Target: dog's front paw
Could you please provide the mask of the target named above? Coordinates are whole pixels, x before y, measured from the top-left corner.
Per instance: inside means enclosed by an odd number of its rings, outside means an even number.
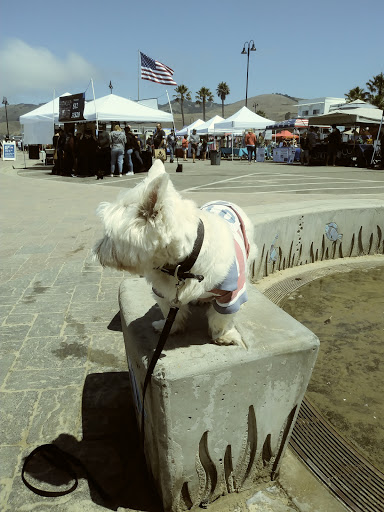
[[[165,319],[162,320],[160,320],[152,322],[152,325],[155,331],[161,333],[165,324]]]
[[[239,332],[234,328],[233,328],[215,338],[213,338],[213,342],[218,345],[228,346],[231,345],[241,345],[243,344],[241,336]]]

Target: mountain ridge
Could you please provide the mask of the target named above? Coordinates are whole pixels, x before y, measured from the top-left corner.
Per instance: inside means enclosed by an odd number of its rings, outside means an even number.
[[[297,106],[298,98],[279,93],[264,94],[248,98],[247,104],[249,109],[253,111],[260,110],[265,112],[265,117],[274,121],[279,121],[297,116]],[[26,104],[7,105],[7,110],[9,130],[11,136],[21,134],[21,126],[19,122],[19,117],[37,108],[42,105]],[[203,119],[202,106],[193,101],[184,100],[184,114],[185,122],[187,126],[198,119]],[[212,102],[206,104],[206,121],[217,115],[222,116],[222,107],[221,103]],[[224,104],[224,117],[226,118],[232,115],[245,105],[245,99],[236,102]],[[182,129],[181,105],[176,100],[171,100],[172,108],[176,129]],[[0,107],[0,135],[6,136],[7,127],[6,124],[5,107]],[[159,110],[170,112],[169,103],[159,105]]]

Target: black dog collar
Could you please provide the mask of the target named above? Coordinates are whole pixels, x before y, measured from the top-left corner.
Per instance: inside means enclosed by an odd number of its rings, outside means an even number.
[[[190,273],[191,268],[193,267],[198,257],[203,243],[204,237],[204,225],[201,219],[199,219],[199,223],[197,231],[197,237],[196,237],[192,251],[188,257],[183,261],[175,266],[166,266],[160,267],[157,269],[180,280],[184,280],[188,278],[192,278],[197,279],[200,283],[204,278],[204,276]]]

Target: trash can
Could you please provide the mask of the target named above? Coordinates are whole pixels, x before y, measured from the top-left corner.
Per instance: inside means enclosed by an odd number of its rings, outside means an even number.
[[[39,160],[40,155],[39,152],[39,145],[29,145],[28,150],[29,148],[29,159],[34,159]]]
[[[211,150],[210,153],[211,165],[220,165],[221,158],[221,154],[219,151],[215,150]]]

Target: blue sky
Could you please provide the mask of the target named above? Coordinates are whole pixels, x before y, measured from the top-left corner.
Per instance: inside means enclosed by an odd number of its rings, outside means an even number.
[[[96,98],[110,93],[108,86],[111,79],[115,94],[137,100],[138,88],[138,54],[139,50],[173,68],[175,81],[188,87],[194,95],[203,85],[215,93],[215,101],[220,101],[215,92],[218,83],[225,81],[231,89],[226,104],[245,98],[247,56],[241,55],[244,42],[254,40],[257,51],[250,54],[248,96],[278,92],[302,98],[312,98],[324,96],[342,97],[354,86],[364,87],[368,80],[384,70],[384,0],[371,0],[365,3],[354,0],[325,0],[316,3],[305,0],[264,2],[258,1],[238,2],[223,0],[185,2],[170,0],[163,2],[151,0],[142,1],[120,0],[109,1],[69,0],[62,2],[42,0],[20,0],[6,8],[3,2],[0,26],[0,97],[7,96],[9,104],[46,102],[51,99],[55,88],[57,95],[67,92],[76,93],[85,90],[93,77]],[[172,99],[174,89],[140,80],[140,98],[158,98],[160,104],[166,102],[166,88]],[[93,98],[90,86],[86,94],[87,99]]]

